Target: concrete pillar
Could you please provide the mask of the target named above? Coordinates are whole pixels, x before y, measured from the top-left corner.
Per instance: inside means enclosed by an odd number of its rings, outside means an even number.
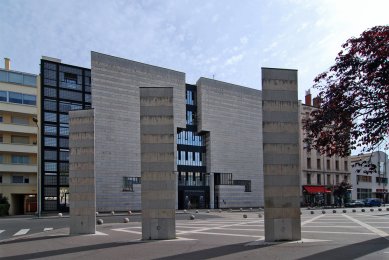
[[[215,202],[214,191],[215,193],[214,186],[214,173],[210,173],[209,175],[209,179],[210,195],[210,208],[213,209],[214,209]]]
[[[265,241],[301,240],[300,199],[299,193],[300,189],[299,131],[298,112],[297,77],[297,71],[293,70],[262,68],[263,112],[263,147],[264,181],[265,215]]]
[[[175,147],[174,142],[175,134],[173,110],[173,88],[140,88],[140,117],[141,139],[141,176],[142,182],[141,195],[142,217],[142,240],[172,239],[176,238],[175,221],[175,212],[177,189],[175,166]]]
[[[70,150],[69,163],[70,215],[70,235],[85,234],[94,234],[96,230],[96,200],[95,185],[94,162],[94,110],[69,111],[69,146]]]

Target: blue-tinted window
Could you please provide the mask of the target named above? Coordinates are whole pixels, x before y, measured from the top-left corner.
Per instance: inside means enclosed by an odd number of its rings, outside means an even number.
[[[12,176],[12,183],[24,183],[24,177],[22,176]]]
[[[5,101],[6,103],[7,99],[7,92],[5,91],[0,91],[0,101]]]
[[[45,135],[56,135],[57,131],[57,127],[55,126],[49,125],[45,125],[44,127],[44,131]]]
[[[15,164],[29,164],[30,162],[30,158],[27,156],[12,155],[12,163]]]
[[[9,102],[14,103],[22,104],[23,102],[23,94],[14,92],[9,92]]]
[[[57,164],[53,162],[45,162],[44,165],[45,171],[57,171]]]
[[[45,112],[44,115],[44,121],[53,122],[57,122],[57,115],[58,114],[54,113]]]
[[[23,84],[23,75],[19,73],[17,73],[9,72],[9,82],[21,84]]]
[[[56,147],[57,145],[57,139],[52,137],[45,137],[44,140],[44,145],[47,146],[52,147]]]
[[[68,124],[69,122],[69,116],[66,114],[60,114],[60,123],[63,123]]]
[[[67,127],[60,127],[60,135],[63,136],[69,136],[69,128]]]
[[[31,95],[23,94],[23,104],[32,105],[36,105],[36,97],[35,95]]]
[[[5,71],[0,71],[0,81],[4,82],[8,82],[8,73]]]
[[[24,75],[23,78],[23,84],[26,85],[36,87],[36,76],[26,75]]]

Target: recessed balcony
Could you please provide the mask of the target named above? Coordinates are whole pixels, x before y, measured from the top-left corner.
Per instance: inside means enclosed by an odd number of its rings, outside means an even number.
[[[36,173],[38,169],[36,164],[6,164],[0,163],[0,172],[5,172],[9,173],[13,172],[24,173]]]
[[[39,129],[35,126],[31,125],[22,125],[12,124],[0,123],[0,132],[5,132],[22,133],[33,134],[37,134],[38,130]]]
[[[0,143],[0,152],[5,152],[26,153],[30,153],[35,154],[38,152],[38,148],[36,144],[35,145],[25,144],[6,143]]]

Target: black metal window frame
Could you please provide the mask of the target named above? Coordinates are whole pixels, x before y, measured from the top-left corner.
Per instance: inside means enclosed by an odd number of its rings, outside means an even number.
[[[69,187],[69,183],[68,179],[69,173],[69,160],[68,156],[69,148],[69,128],[68,111],[76,109],[85,109],[91,107],[91,103],[86,101],[86,96],[91,94],[90,79],[91,73],[90,69],[65,64],[46,60],[41,60],[41,120],[40,124],[41,140],[41,149],[42,153],[41,160],[41,199],[42,211],[69,211],[68,205],[62,205],[60,199],[60,191]],[[77,85],[74,89],[63,85],[65,82],[60,80],[64,77],[66,73],[74,74],[71,78],[77,77]]]

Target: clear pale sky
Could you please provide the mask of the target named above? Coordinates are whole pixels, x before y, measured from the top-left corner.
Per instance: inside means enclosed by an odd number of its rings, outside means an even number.
[[[137,61],[185,72],[187,83],[195,83],[199,77],[206,77],[254,88],[261,89],[260,67],[271,67],[297,69],[299,78],[299,98],[303,100],[305,91],[311,87],[314,77],[331,66],[343,43],[349,38],[359,36],[363,31],[376,25],[389,25],[389,0],[358,1],[344,0],[325,1],[283,0],[272,1],[268,0],[222,0],[216,1],[208,0],[110,1],[64,0],[60,1],[20,0],[0,0],[0,58],[9,57],[12,61],[12,69],[25,72],[38,73],[41,55],[59,58],[66,63],[90,68],[90,51],[96,51]]]

